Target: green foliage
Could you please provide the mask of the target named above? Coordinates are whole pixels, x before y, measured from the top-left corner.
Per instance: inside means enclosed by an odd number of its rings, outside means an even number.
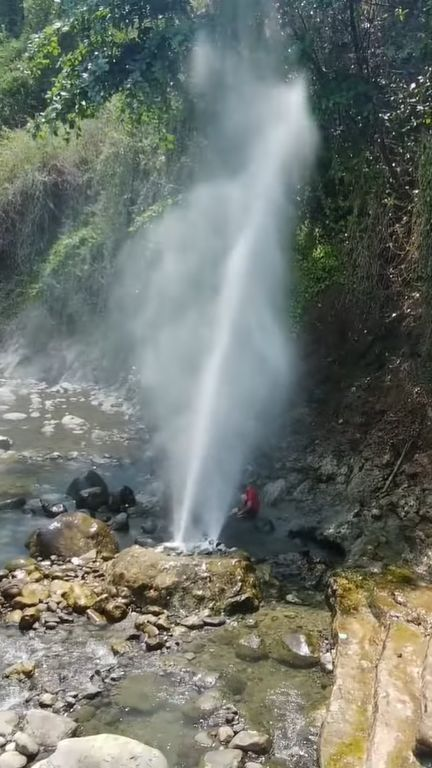
[[[322,233],[307,221],[298,228],[295,247],[297,281],[295,287],[293,304],[291,314],[294,320],[300,322],[308,308],[315,305],[328,288],[343,283],[345,278],[343,261],[340,253],[335,247],[322,239]]]

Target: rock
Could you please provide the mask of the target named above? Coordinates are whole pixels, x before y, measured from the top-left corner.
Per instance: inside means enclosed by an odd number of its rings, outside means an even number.
[[[24,768],[27,763],[27,758],[23,755],[16,752],[11,751],[4,754],[0,756],[0,768]]]
[[[133,508],[136,504],[136,500],[134,492],[130,487],[125,485],[117,492],[110,495],[108,505],[109,512],[117,512],[124,511],[125,508]]]
[[[243,661],[250,662],[258,662],[268,657],[264,642],[258,634],[254,633],[248,633],[248,634],[240,638],[236,646],[235,653],[236,657]]]
[[[23,608],[36,606],[41,602],[48,600],[50,593],[48,588],[38,583],[33,583],[29,584],[25,584],[21,591],[21,595],[14,599],[13,605],[17,608]]]
[[[215,739],[206,731],[199,731],[194,738],[195,743],[199,745],[200,747],[209,748],[213,747]]]
[[[280,638],[278,642],[275,643],[272,655],[278,662],[296,668],[311,668],[319,664],[319,651],[311,647],[305,635],[300,633],[290,633]]]
[[[53,519],[57,517],[61,514],[69,513],[67,506],[63,503],[56,503],[58,504],[47,505],[43,504],[43,511],[46,517]]]
[[[165,639],[158,637],[147,637],[145,641],[145,646],[146,644],[147,651],[155,651],[162,650],[165,645]]]
[[[36,531],[26,543],[32,555],[44,557],[58,556],[64,559],[69,559],[73,557],[80,557],[91,550],[95,549],[99,555],[108,557],[113,556],[118,552],[118,544],[108,526],[100,520],[96,520],[81,512],[77,512],[62,515],[45,528]]]
[[[243,754],[241,750],[228,748],[230,749],[227,749],[207,752],[202,759],[200,763],[200,768],[239,768],[241,762],[243,758]]]
[[[52,708],[56,701],[56,697],[54,694],[50,693],[44,693],[39,697],[38,702],[39,706],[42,708]]]
[[[26,498],[22,496],[18,496],[10,498],[0,501],[0,511],[16,509],[21,509],[25,507],[26,503]]]
[[[168,764],[161,752],[132,739],[113,734],[101,734],[97,735],[64,740],[59,743],[56,750],[50,757],[35,764],[34,768],[108,768],[108,766],[115,766],[115,768],[168,768]]]
[[[244,768],[262,768],[261,764],[259,763],[248,761],[247,763],[246,761]]]
[[[241,593],[226,600],[223,607],[224,611],[227,615],[231,615],[239,613],[242,614],[252,612],[258,610],[259,606],[259,602],[254,592],[248,592],[244,593]]]
[[[103,606],[103,611],[105,616],[109,622],[116,623],[121,621],[125,619],[128,613],[128,609],[121,601],[115,600],[110,600]]]
[[[138,605],[154,604],[177,607],[184,611],[202,610],[207,605],[216,611],[221,609],[229,600],[233,600],[233,610],[242,605],[244,610],[258,608],[261,595],[257,577],[253,566],[249,560],[238,557],[207,557],[180,555],[174,555],[134,546],[121,551],[107,567],[107,579],[112,585],[126,587],[131,593]],[[234,592],[239,592],[238,597],[233,597]]]
[[[323,671],[327,673],[332,673],[334,668],[333,659],[331,652],[327,651],[320,654],[320,666]]]
[[[154,535],[158,529],[158,521],[152,517],[148,517],[141,525],[141,530],[145,535],[150,536]]]
[[[99,696],[102,692],[102,687],[92,684],[88,684],[81,692],[79,698],[81,699],[92,700]]]
[[[237,734],[236,734],[230,744],[230,749],[239,749],[245,752],[251,752],[255,754],[265,754],[271,749],[271,738],[269,735],[255,731],[249,730],[243,730]]]
[[[36,561],[32,558],[18,557],[11,560],[7,561],[4,567],[8,572],[12,572],[18,570],[22,570],[29,571],[33,570],[38,567]]]
[[[7,738],[11,736],[17,727],[19,722],[19,717],[18,713],[12,710],[7,710],[3,711],[0,711],[0,736]]]
[[[74,721],[67,717],[54,714],[44,710],[33,709],[28,711],[25,716],[23,727],[24,732],[33,739],[42,747],[55,747],[61,740],[73,735],[77,729],[77,725]]]
[[[13,441],[8,437],[6,436],[0,435],[0,450],[2,450],[7,451],[11,449],[13,445]]]
[[[218,627],[223,626],[226,622],[226,618],[223,616],[203,616],[202,619],[203,617],[204,626],[211,627]]]
[[[27,631],[31,629],[34,625],[40,619],[41,615],[41,610],[37,607],[31,607],[23,610],[21,618],[19,622],[19,629],[23,631]]]
[[[4,677],[11,678],[15,678],[21,681],[33,677],[36,667],[34,662],[26,661],[22,661],[24,662],[19,662],[7,668],[4,673]]]
[[[32,738],[26,733],[22,731],[18,731],[14,736],[14,740],[16,747],[17,752],[29,758],[34,758],[38,754],[39,750],[39,746],[33,738]]]
[[[201,616],[189,616],[179,621],[179,624],[189,629],[200,629],[204,627],[204,622]]]
[[[152,548],[157,546],[157,544],[153,539],[146,536],[146,537],[139,536],[135,538],[134,543],[135,545],[140,547],[144,549]]]
[[[110,526],[112,530],[120,532],[129,532],[129,518],[127,512],[121,512],[114,517],[111,521]]]
[[[101,626],[106,625],[106,621],[105,617],[95,610],[91,608],[86,611],[87,618],[93,625],[97,626]]]
[[[73,610],[78,613],[84,613],[93,606],[97,599],[97,595],[88,587],[84,584],[77,582],[72,582],[69,586],[69,588],[64,597],[66,604]]]
[[[9,613],[6,616],[4,620],[6,624],[15,625],[19,625],[20,622],[22,617],[22,610],[14,610]]]
[[[264,486],[262,494],[263,502],[269,506],[275,506],[287,496],[288,490],[288,485],[285,479],[281,478],[270,482]]]
[[[78,506],[80,506],[81,496],[82,492],[91,489],[98,489],[98,494],[97,501],[100,502],[99,506],[107,505],[109,501],[109,492],[107,484],[101,476],[95,470],[89,470],[84,476],[76,478],[71,482],[66,491],[66,495],[70,496],[76,502]],[[98,507],[93,511],[97,511]],[[89,507],[83,507],[87,509]]]
[[[155,621],[154,624],[157,629],[164,632],[170,632],[172,628],[170,623],[167,617],[165,616],[158,616]]]
[[[234,732],[229,725],[224,725],[226,726],[221,726],[218,730],[217,737],[221,744],[227,744],[231,742],[234,737]]]
[[[84,489],[79,492],[76,502],[77,509],[83,509],[92,512],[96,512],[106,505],[107,501],[104,490],[97,486]]]

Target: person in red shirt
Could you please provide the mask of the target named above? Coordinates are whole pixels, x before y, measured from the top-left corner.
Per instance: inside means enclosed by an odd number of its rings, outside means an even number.
[[[241,506],[235,511],[238,517],[243,519],[254,520],[258,516],[260,509],[260,498],[257,490],[253,485],[248,485],[241,497]]]

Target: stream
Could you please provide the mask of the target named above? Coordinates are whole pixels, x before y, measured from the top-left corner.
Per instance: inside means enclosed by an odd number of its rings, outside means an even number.
[[[331,676],[316,665],[306,669],[293,668],[262,652],[243,653],[244,637],[255,638],[255,631],[270,642],[275,625],[283,619],[292,632],[314,632],[322,638],[330,637],[330,617],[319,594],[297,604],[269,601],[253,616],[232,619],[223,627],[187,633],[162,654],[147,654],[135,643],[126,656],[115,656],[109,646],[116,626],[100,628],[83,621],[51,633],[22,633],[12,626],[0,628],[2,652],[0,671],[23,659],[38,662],[41,689],[58,693],[72,705],[72,716],[78,718],[81,735],[109,732],[130,736],[162,750],[171,768],[196,768],[201,755],[213,746],[212,729],[222,724],[214,711],[227,706],[239,711],[240,720],[252,728],[272,734],[273,744],[271,756],[264,764],[284,768],[309,768],[315,764],[320,719],[330,692]],[[138,414],[111,393],[64,384],[53,387],[34,381],[0,380],[0,435],[11,439],[11,449],[0,451],[0,563],[27,552],[24,544],[30,532],[51,521],[16,507],[15,497],[60,499],[72,478],[94,466],[113,490],[128,483],[142,502],[162,495],[150,437]],[[22,707],[36,695],[31,680],[24,683],[9,681],[3,687],[0,708]],[[251,548],[285,552],[288,540],[272,539],[270,545],[251,535]],[[142,520],[131,518],[131,531],[120,536],[120,546],[129,546],[138,534]],[[78,693],[96,680],[104,682],[97,694],[79,697]],[[215,707],[208,706],[208,697],[214,697]]]

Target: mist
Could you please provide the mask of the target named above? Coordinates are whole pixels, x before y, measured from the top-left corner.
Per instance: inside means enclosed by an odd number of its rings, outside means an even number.
[[[178,204],[170,208],[160,221],[125,250],[121,260],[114,302],[134,344],[134,361],[167,458],[173,509],[174,540],[187,545],[207,537],[218,538],[244,466],[286,398],[297,367],[284,309],[289,285],[290,257],[286,246],[295,223],[295,205],[299,186],[313,156],[316,137],[309,111],[305,83],[299,79],[286,84],[269,77],[267,70],[257,71],[237,53],[216,50],[203,39],[196,46],[191,67],[191,88],[202,118],[202,131],[206,142],[197,179]]]

